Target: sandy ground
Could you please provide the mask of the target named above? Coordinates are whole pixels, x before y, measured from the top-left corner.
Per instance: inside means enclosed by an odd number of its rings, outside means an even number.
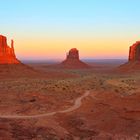
[[[101,69],[101,67],[85,70],[71,70],[55,69],[39,65],[32,65],[34,69],[27,68],[22,66],[18,67],[12,66],[7,69],[6,66],[2,66],[0,76],[1,77],[0,84],[0,140],[139,140],[140,138],[140,85],[139,87],[140,79],[140,73],[115,73],[115,71]],[[48,114],[52,114],[41,117],[40,114]],[[91,92],[85,96],[85,91]],[[30,116],[37,116],[38,117],[27,117]],[[16,117],[18,116],[22,116],[21,118]]]

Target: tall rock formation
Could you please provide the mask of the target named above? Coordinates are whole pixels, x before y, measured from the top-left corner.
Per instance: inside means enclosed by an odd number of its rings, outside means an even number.
[[[79,60],[79,52],[76,48],[72,48],[69,52],[66,57],[67,60],[76,59],[74,60]]]
[[[130,62],[135,61],[140,61],[140,41],[138,41],[130,47],[129,56],[129,60]]]
[[[64,60],[61,64],[60,63],[61,67],[65,68],[76,69],[90,68],[90,66],[83,62],[79,59],[79,52],[76,48],[72,48],[67,54],[66,56],[66,60]]]
[[[129,54],[128,62],[124,64],[119,67],[119,70],[124,72],[129,71],[140,71],[140,41],[138,41],[135,43],[131,46],[130,45]]]
[[[11,40],[11,46],[10,48],[7,44],[7,38],[5,36],[1,35],[0,36],[0,64],[18,64],[21,62],[16,58],[14,50],[14,42],[15,41]]]

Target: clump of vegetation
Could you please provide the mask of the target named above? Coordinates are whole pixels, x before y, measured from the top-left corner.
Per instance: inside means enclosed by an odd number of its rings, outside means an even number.
[[[116,91],[114,92],[119,93],[119,90],[117,89],[114,90]]]

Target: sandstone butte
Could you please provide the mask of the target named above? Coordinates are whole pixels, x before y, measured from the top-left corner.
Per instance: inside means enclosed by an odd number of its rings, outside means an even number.
[[[5,36],[1,35],[0,36],[0,64],[20,64],[20,62],[16,57],[14,50],[14,42],[15,41],[11,40],[11,46],[10,48],[7,44],[7,38]]]
[[[130,45],[129,56],[129,61],[131,62],[136,61],[140,61],[140,41],[137,41],[136,43],[131,46]]]
[[[129,54],[128,62],[124,64],[119,67],[119,70],[124,72],[129,71],[140,71],[140,41],[138,41],[135,43],[131,46],[130,45]]]
[[[89,66],[85,63],[80,60],[79,57],[79,52],[76,48],[72,48],[67,54],[66,56],[66,60],[64,60],[61,64],[62,67],[67,68],[71,68],[74,69],[72,68],[76,69],[87,68],[91,67]]]

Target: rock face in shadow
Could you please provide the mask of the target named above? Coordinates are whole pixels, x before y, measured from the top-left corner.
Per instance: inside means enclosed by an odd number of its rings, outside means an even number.
[[[135,61],[140,61],[140,41],[138,41],[130,47],[129,56],[129,60],[130,62]]]
[[[5,36],[1,35],[0,36],[0,64],[20,64],[20,61],[16,58],[14,50],[14,42],[15,41],[11,40],[11,46],[10,48],[7,44],[7,38]]]
[[[140,41],[138,41],[135,43],[131,46],[130,45],[129,54],[128,62],[120,66],[119,69],[121,71],[125,71],[123,72],[128,71],[140,71]]]
[[[61,67],[71,69],[79,69],[90,68],[90,66],[83,62],[79,59],[79,51],[75,48],[73,48],[67,53],[66,60],[64,60],[61,64],[60,63]]]

